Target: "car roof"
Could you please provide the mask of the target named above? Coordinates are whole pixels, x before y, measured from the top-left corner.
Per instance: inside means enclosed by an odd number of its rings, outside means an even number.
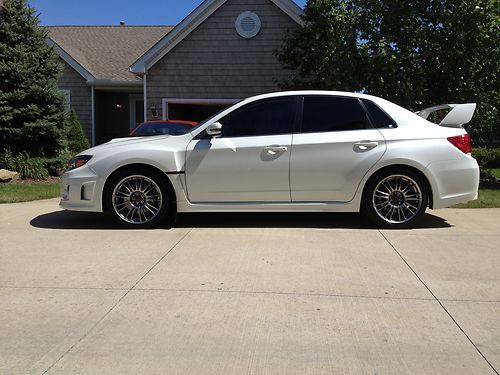
[[[250,98],[257,98],[276,97],[283,96],[304,95],[331,95],[336,96],[334,95],[342,96],[367,98],[372,96],[360,93],[340,91],[318,90],[300,90],[296,91],[284,91],[268,93],[255,96]]]

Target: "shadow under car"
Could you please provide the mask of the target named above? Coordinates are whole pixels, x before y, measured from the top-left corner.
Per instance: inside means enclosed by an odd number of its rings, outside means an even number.
[[[168,229],[172,227],[183,228],[311,228],[334,229],[358,229],[375,230],[380,229],[373,225],[360,213],[304,213],[296,212],[274,213],[255,213],[186,213],[177,215],[175,222],[169,221],[164,222],[158,229]],[[56,211],[34,217],[29,224],[38,228],[50,229],[115,230],[131,230],[118,226],[108,215],[100,213],[74,212],[70,211]],[[443,228],[453,227],[446,220],[427,212],[423,217],[412,229]]]

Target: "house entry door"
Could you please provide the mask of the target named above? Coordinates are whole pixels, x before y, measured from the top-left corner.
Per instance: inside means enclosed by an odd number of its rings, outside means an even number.
[[[130,109],[130,130],[132,130],[138,125],[144,122],[144,100],[142,95],[137,95],[133,94],[135,95],[130,95],[129,105]]]

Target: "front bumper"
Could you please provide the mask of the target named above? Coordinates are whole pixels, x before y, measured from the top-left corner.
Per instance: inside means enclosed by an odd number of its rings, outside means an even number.
[[[84,166],[64,173],[61,179],[60,192],[61,198],[60,207],[67,210],[79,211],[102,212],[102,198],[101,200],[102,185],[100,180],[93,170],[89,166],[85,165]]]
[[[479,167],[475,159],[470,156],[467,156],[459,160],[455,160],[435,162],[431,163],[427,168],[426,173],[432,186],[433,194],[433,208],[436,209],[447,207],[460,203],[464,203],[478,198],[479,177],[480,179]]]

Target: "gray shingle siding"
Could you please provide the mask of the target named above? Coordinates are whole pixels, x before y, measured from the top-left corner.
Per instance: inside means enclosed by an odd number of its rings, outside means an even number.
[[[206,98],[211,99],[232,98],[241,98],[278,90],[277,81],[286,78],[289,74],[276,60],[273,51],[280,48],[286,31],[298,26],[293,20],[269,0],[254,0],[249,5],[247,0],[229,0],[209,17],[181,42],[150,69],[147,76],[148,106],[155,104],[156,108],[162,110],[162,98]],[[249,40],[241,38],[237,33],[234,26],[236,19],[243,11],[254,11],[262,20],[262,29],[257,36]]]
[[[68,64],[61,60],[61,62],[64,66],[63,74],[59,80],[59,85],[60,89],[70,91],[71,108],[74,109],[85,133],[90,143],[92,140],[92,129],[91,88],[86,84],[86,80]]]

